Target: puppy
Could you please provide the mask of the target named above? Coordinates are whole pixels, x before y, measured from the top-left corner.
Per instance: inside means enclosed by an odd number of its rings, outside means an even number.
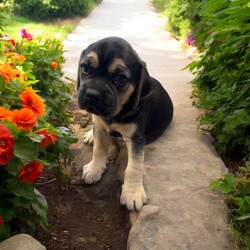
[[[106,168],[107,153],[110,142],[110,136],[121,136],[125,142],[128,153],[128,161],[125,173],[124,182],[120,199],[121,204],[126,205],[129,210],[140,210],[147,200],[143,184],[144,152],[144,145],[157,139],[164,131],[171,121],[173,116],[173,104],[168,94],[159,82],[150,76],[147,70],[146,65],[127,41],[121,38],[115,37],[109,37],[98,41],[90,45],[81,53],[79,63],[77,84],[78,96],[78,104],[80,108],[92,113],[93,123],[94,139],[93,156],[91,162],[83,167],[83,171],[82,178],[85,183],[90,184],[98,182]]]

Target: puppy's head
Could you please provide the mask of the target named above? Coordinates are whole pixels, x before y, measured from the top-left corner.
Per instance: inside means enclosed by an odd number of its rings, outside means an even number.
[[[88,46],[81,54],[79,62],[77,82],[78,98],[78,104],[81,109],[85,109],[89,112],[106,118],[111,118],[119,114],[125,106],[135,110],[139,103],[139,102],[151,92],[151,81],[144,62],[139,57],[128,42],[123,39],[116,37],[108,37]]]

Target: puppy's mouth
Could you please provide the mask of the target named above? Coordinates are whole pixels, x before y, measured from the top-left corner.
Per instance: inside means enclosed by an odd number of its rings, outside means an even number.
[[[115,112],[116,114],[117,107],[117,103],[116,98],[113,97],[115,96],[110,94],[110,93],[99,91],[95,89],[87,89],[80,91],[78,94],[78,104],[81,109],[85,109],[86,110],[90,113],[100,116],[107,117],[112,117]]]

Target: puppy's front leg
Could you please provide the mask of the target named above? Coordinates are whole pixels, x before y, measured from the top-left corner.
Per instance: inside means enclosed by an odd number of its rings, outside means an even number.
[[[106,166],[107,154],[110,143],[110,136],[105,129],[96,126],[94,132],[94,143],[92,161],[83,167],[82,180],[86,182],[84,183],[90,184],[98,182],[100,180],[103,173],[106,169]]]
[[[139,143],[132,139],[125,139],[126,144],[128,153],[128,162],[127,167],[125,171],[125,175],[124,182],[122,189],[122,193],[120,199],[121,204],[126,205],[129,210],[135,210],[139,211],[147,201],[147,199],[143,185],[144,158],[144,143]]]

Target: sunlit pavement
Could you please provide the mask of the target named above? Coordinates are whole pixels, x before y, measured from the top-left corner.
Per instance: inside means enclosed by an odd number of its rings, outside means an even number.
[[[198,112],[193,106],[190,97],[192,89],[191,83],[192,75],[186,70],[181,70],[190,62],[180,48],[178,43],[168,32],[164,31],[164,24],[148,0],[104,0],[88,17],[82,20],[73,33],[64,41],[66,63],[64,67],[65,75],[76,80],[79,55],[81,51],[91,43],[108,36],[120,36],[128,40],[146,63],[150,74],[161,82],[169,93],[174,103],[175,109],[174,119],[170,127],[162,137],[156,142],[147,146],[146,151],[144,183],[149,200],[148,205],[143,208],[133,225],[131,229],[128,241],[128,249],[138,250],[142,249],[165,250],[189,249],[202,250],[234,249],[234,245],[228,233],[227,227],[228,219],[226,206],[219,194],[208,189],[208,185],[226,172],[226,168],[214,150],[210,136],[202,134],[198,131],[196,119]]]

